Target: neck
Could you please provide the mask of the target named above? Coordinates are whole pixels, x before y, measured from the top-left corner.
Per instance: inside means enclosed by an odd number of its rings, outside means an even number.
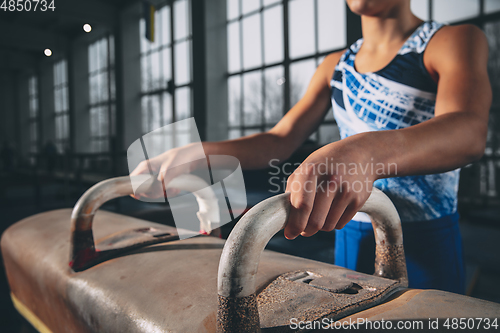
[[[395,44],[399,44],[405,41],[411,34],[423,21],[414,15],[412,13],[409,7],[409,1],[407,6],[402,6],[394,8],[389,12],[382,16],[372,16],[362,15],[361,18],[362,24],[363,44],[365,47],[374,48],[386,47]]]

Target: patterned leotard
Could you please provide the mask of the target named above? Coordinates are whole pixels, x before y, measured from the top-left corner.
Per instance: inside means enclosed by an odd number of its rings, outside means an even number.
[[[437,86],[428,73],[423,62],[423,55],[430,38],[444,25],[430,21],[421,24],[403,45],[394,59],[384,68],[376,72],[363,74],[356,71],[354,64],[355,57],[364,40],[360,38],[343,54],[336,68],[331,82],[333,111],[342,139],[355,134],[365,132],[406,128],[433,118]],[[443,173],[415,176],[397,177],[377,180],[374,185],[388,195],[395,205],[403,222],[419,221],[437,219],[455,213],[457,208],[457,196],[459,176],[459,169]],[[358,213],[354,220],[368,221],[365,215]]]

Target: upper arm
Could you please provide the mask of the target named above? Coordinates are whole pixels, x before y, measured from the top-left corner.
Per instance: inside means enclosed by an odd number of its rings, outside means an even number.
[[[335,67],[344,51],[339,51],[328,55],[316,70],[312,78],[304,95],[297,104],[293,106],[281,120],[270,132],[286,139],[294,149],[300,145],[320,124],[325,114],[325,112],[330,105],[330,83]]]
[[[435,112],[436,116],[454,112],[464,112],[472,114],[474,118],[487,123],[492,94],[487,71],[488,51],[488,45],[484,33],[477,27],[470,25],[462,25],[460,26],[447,26],[442,28],[431,40],[424,54],[424,63],[429,70],[430,74],[438,80],[438,89],[436,99]]]

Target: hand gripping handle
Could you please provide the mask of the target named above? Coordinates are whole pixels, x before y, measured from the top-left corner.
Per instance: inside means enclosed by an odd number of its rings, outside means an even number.
[[[227,239],[220,260],[218,274],[218,284],[219,306],[217,317],[217,332],[229,332],[243,330],[250,332],[256,332],[260,330],[255,290],[255,279],[261,254],[269,241],[277,232],[284,228],[288,220],[291,205],[288,192],[270,198],[261,202],[248,211],[237,224]],[[404,255],[402,231],[400,219],[396,209],[389,198],[380,190],[373,188],[372,193],[360,211],[368,214],[371,218],[375,234],[376,244],[375,275],[399,281],[402,286],[407,286],[407,276],[406,263]]]
[[[112,199],[134,194],[132,183],[142,184],[135,192],[140,193],[148,192],[154,186],[162,186],[155,178],[149,175],[139,175],[131,177],[127,176],[114,178],[99,182],[86,191],[80,198],[74,207],[71,217],[71,226],[70,265],[75,271],[84,269],[102,260],[103,253],[96,252],[92,230],[94,215],[101,205]],[[220,223],[219,209],[217,198],[209,185],[199,177],[189,174],[185,174],[177,177],[168,184],[166,188],[174,188],[194,193],[200,209],[197,214],[200,221],[200,229],[210,232],[211,223]],[[142,240],[140,244],[132,241],[127,245],[126,249],[147,245],[162,241],[163,237],[155,237],[148,241]],[[126,248],[113,249],[113,253]]]

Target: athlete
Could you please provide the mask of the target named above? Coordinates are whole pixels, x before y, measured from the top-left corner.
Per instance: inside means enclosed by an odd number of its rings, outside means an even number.
[[[488,47],[486,37],[480,29],[471,25],[449,26],[432,21],[424,22],[411,13],[410,0],[346,0],[349,8],[361,17],[363,37],[346,50],[329,54],[316,71],[303,98],[270,131],[234,140],[203,143],[206,155],[231,155],[237,157],[244,169],[266,168],[272,159],[286,160],[317,128],[331,105],[341,133],[341,140],[326,145],[312,153],[287,180],[292,208],[284,233],[288,239],[313,235],[320,230],[329,231],[336,229],[336,264],[362,271],[373,272],[374,245],[372,228],[366,216],[357,213],[367,199],[374,185],[390,196],[401,216],[410,287],[439,289],[464,293],[464,267],[457,209],[457,193],[460,168],[480,158],[485,150],[488,117],[492,94],[487,72]],[[179,174],[197,168],[196,161],[187,169],[166,172],[174,159],[190,157],[192,145],[169,151],[150,160],[151,169],[158,174],[158,179],[167,183]],[[142,162],[131,175],[149,172],[148,165]]]

